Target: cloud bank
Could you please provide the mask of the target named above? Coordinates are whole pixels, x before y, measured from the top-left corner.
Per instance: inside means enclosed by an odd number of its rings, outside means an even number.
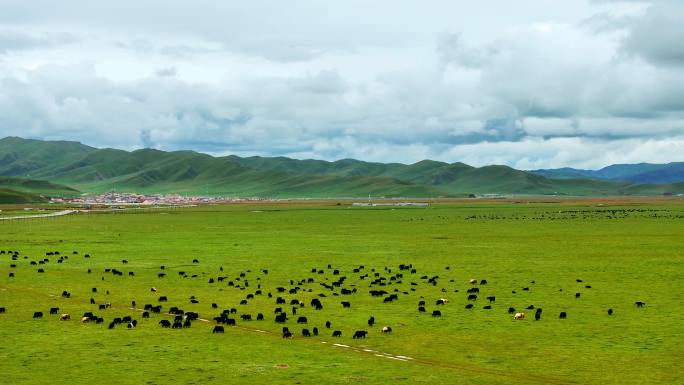
[[[486,1],[478,5],[447,1],[416,3],[389,1],[367,2],[257,1],[240,4],[171,1],[121,2],[106,5],[83,1],[65,1],[58,6],[48,1],[7,1],[0,19],[0,134],[45,139],[77,140],[95,146],[125,148],[191,149],[214,154],[260,155],[326,159],[355,158],[372,161],[411,163],[426,158],[477,165],[506,164],[520,168],[578,167],[597,168],[613,163],[681,161],[684,147],[684,29],[684,4],[677,1],[611,1],[561,2],[546,10],[534,1]]]

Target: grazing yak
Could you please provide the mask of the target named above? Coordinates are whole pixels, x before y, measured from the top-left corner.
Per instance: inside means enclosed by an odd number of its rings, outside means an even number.
[[[635,304],[638,307],[636,308],[640,308],[646,305],[646,303],[641,301],[636,301]]]
[[[215,325],[217,326],[214,326],[212,333],[216,334],[217,333],[224,333],[224,327],[220,325]]]
[[[33,317],[34,318],[41,318],[43,317],[43,313],[41,312],[34,312]]]
[[[371,316],[368,321],[368,323],[367,321],[369,327],[372,327],[374,325],[375,321],[375,320],[374,316]]]
[[[440,317],[442,316],[441,311],[437,310],[435,310],[432,312],[432,316],[435,317]]]
[[[290,331],[287,331],[283,332],[283,338],[292,338],[292,333]]]
[[[525,313],[519,312],[520,313],[515,313],[514,318],[514,320],[523,320],[525,316]]]
[[[565,312],[561,312],[559,316],[559,319],[566,319],[567,317],[567,313]]]
[[[384,326],[382,329],[382,333],[390,333],[392,332],[392,328],[389,326]]]
[[[333,330],[332,337],[340,337],[342,336],[342,332],[339,330],[335,330],[334,332]]]
[[[354,333],[353,338],[353,339],[366,338],[368,332],[363,330],[358,330]]]
[[[613,314],[613,309],[611,308],[609,308],[608,311],[607,310],[609,316]]]
[[[59,308],[58,307],[54,307],[50,309],[50,314],[58,314],[59,310]]]
[[[90,321],[90,317],[85,316],[81,318],[81,323],[86,323]]]
[[[449,302],[448,300],[449,299],[441,298],[436,301],[436,305],[443,305]]]
[[[70,315],[68,314],[61,314],[59,318],[60,321],[65,321],[70,320]]]

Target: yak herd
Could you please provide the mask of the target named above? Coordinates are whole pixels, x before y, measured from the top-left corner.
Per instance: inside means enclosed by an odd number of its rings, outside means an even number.
[[[462,282],[464,293],[452,288],[459,284],[452,279],[447,280],[437,275],[421,275],[412,264],[400,264],[395,267],[371,268],[359,264],[345,273],[328,263],[327,268],[312,268],[308,277],[290,280],[288,284],[275,287],[268,291],[260,282],[270,273],[267,269],[241,271],[233,278],[223,273],[223,267],[219,267],[217,275],[206,280],[206,285],[235,289],[247,293],[235,306],[218,311],[219,306],[214,302],[210,307],[218,312],[213,317],[201,318],[197,312],[185,310],[178,306],[164,307],[172,300],[166,295],[157,295],[157,304],[148,303],[139,308],[132,298],[129,304],[116,304],[136,311],[141,319],[149,319],[153,313],[161,318],[157,323],[161,328],[180,329],[190,328],[196,320],[213,324],[212,333],[224,333],[225,328],[269,319],[282,326],[282,338],[291,338],[297,335],[308,337],[323,335],[323,330],[330,330],[324,334],[337,338],[344,336],[341,328],[333,326],[329,319],[322,325],[311,326],[306,313],[322,311],[328,306],[337,306],[354,312],[354,299],[364,295],[379,299],[378,303],[386,304],[415,296],[418,314],[429,313],[433,317],[444,317],[442,312],[456,296],[464,295],[466,300],[465,311],[474,311],[481,295],[486,303],[481,310],[492,310],[497,298],[493,290],[486,293],[489,282],[485,279],[472,279]],[[30,266],[44,266],[36,270],[36,274],[45,274],[45,268],[53,258],[58,264],[69,261],[69,254],[56,251],[47,252],[41,260],[31,260],[17,251],[0,250],[0,254],[10,258],[10,271],[23,261],[28,261]],[[274,305],[272,309],[252,315],[237,309],[253,300],[257,297],[268,298]],[[525,311],[534,312],[534,321],[541,321],[543,308],[531,304],[523,309],[508,306],[508,317],[513,320],[525,320]],[[130,316],[112,318],[108,324],[109,330],[121,325],[129,329],[137,328],[139,321]],[[77,319],[82,323],[104,324],[104,318],[88,309]],[[418,287],[426,285],[441,295],[429,300],[415,293]],[[98,312],[105,312],[113,305],[109,302],[99,302],[90,297],[90,306],[96,306]],[[71,314],[60,313],[59,307],[50,307],[49,314],[58,316],[58,321],[71,321]],[[105,274],[124,277],[124,272],[116,268],[104,268],[100,280],[105,281]],[[175,272],[178,279],[206,277],[207,273],[189,274],[182,270]],[[161,281],[172,279],[165,266],[160,266],[156,280]],[[351,335],[353,339],[363,339],[369,335],[369,330],[355,330]],[[376,323],[375,317],[368,313],[367,328],[374,328]],[[392,327],[384,324],[378,329],[381,334],[392,333]],[[566,311],[557,312],[559,320],[569,318]],[[60,296],[69,300],[73,295],[65,289]],[[583,285],[585,290],[592,288],[581,279],[576,279],[576,283]],[[296,323],[301,329],[296,331],[290,329],[293,325],[287,326],[288,321]],[[191,306],[200,302],[194,295],[188,299]],[[33,312],[33,318],[43,318],[43,310]],[[633,304],[638,308],[645,307],[644,301],[637,301]],[[88,293],[78,293],[78,298],[87,298]],[[78,251],[71,251],[72,259],[79,256]],[[151,286],[149,291],[157,294],[157,286]],[[192,265],[199,266],[199,259],[192,259]],[[133,271],[128,271],[127,277],[137,277]],[[612,308],[607,310],[607,315],[611,317],[614,313]],[[84,254],[82,260],[90,260],[90,254]],[[99,293],[97,286],[92,288],[90,293]],[[575,298],[581,301],[581,292],[576,292]],[[15,273],[9,272],[9,278],[16,280]],[[7,312],[6,307],[0,307],[0,314]],[[518,289],[522,291],[530,291],[530,286]],[[93,268],[87,268],[87,274],[93,274]],[[128,265],[129,260],[121,260],[122,265]],[[408,285],[400,286],[406,280]],[[428,311],[428,304],[434,307]],[[305,302],[304,297],[311,298]]]

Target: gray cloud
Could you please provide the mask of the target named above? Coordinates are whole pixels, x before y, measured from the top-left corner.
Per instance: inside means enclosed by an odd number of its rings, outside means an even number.
[[[623,41],[623,49],[626,53],[638,55],[658,65],[684,65],[684,45],[682,41],[684,37],[684,4],[680,1],[670,1],[666,0],[654,3],[650,6],[642,17],[634,18],[627,23],[628,34]]]
[[[612,162],[678,160],[684,140],[684,73],[678,62],[681,48],[654,27],[660,22],[663,30],[677,36],[681,27],[668,25],[674,2],[658,2],[642,9],[610,2],[562,4],[560,11],[542,11],[532,2],[500,3],[505,17],[490,14],[474,5],[448,13],[451,2],[440,3],[441,11],[428,7],[382,8],[334,4],[324,11],[315,1],[298,11],[274,2],[258,2],[274,9],[264,14],[249,6],[221,3],[210,13],[201,1],[192,8],[170,1],[166,20],[150,19],[153,7],[147,3],[123,25],[124,9],[109,3],[99,10],[80,2],[67,2],[70,11],[29,12],[23,2],[10,2],[0,21],[38,31],[69,31],[74,40],[50,40],[44,32],[0,38],[0,53],[12,52],[0,64],[0,136],[15,135],[39,138],[80,140],[91,145],[128,148],[192,149],[216,154],[271,155],[333,159],[352,157],[377,161],[413,162],[425,158],[481,164],[502,163],[525,168],[567,166],[598,167]],[[478,22],[467,14],[488,14]]]
[[[73,43],[79,40],[74,36],[67,33],[57,33],[49,35],[43,34],[38,34],[34,35],[12,30],[0,30],[0,54],[6,54],[9,52],[51,47],[63,44]]]

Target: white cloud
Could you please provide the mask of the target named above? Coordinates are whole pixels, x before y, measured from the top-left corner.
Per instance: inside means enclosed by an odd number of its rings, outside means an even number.
[[[497,2],[498,12],[491,12],[491,6],[441,1],[417,4],[406,2],[284,2],[263,0],[247,3],[184,2],[174,1],[136,3],[136,13],[124,2],[95,4],[83,1],[65,1],[58,7],[51,2],[8,0],[0,17],[3,28],[0,39],[0,134],[51,139],[80,140],[88,144],[130,149],[145,146],[167,149],[193,149],[216,154],[271,155],[332,159],[353,157],[367,160],[412,162],[426,158],[477,165],[500,163],[525,168],[568,166],[597,167],[615,162],[680,160],[684,127],[684,67],[680,65],[679,24],[675,23],[682,8],[677,2],[664,0],[643,4],[595,1],[564,2],[546,10],[535,1]],[[157,17],[162,5],[165,17]]]

